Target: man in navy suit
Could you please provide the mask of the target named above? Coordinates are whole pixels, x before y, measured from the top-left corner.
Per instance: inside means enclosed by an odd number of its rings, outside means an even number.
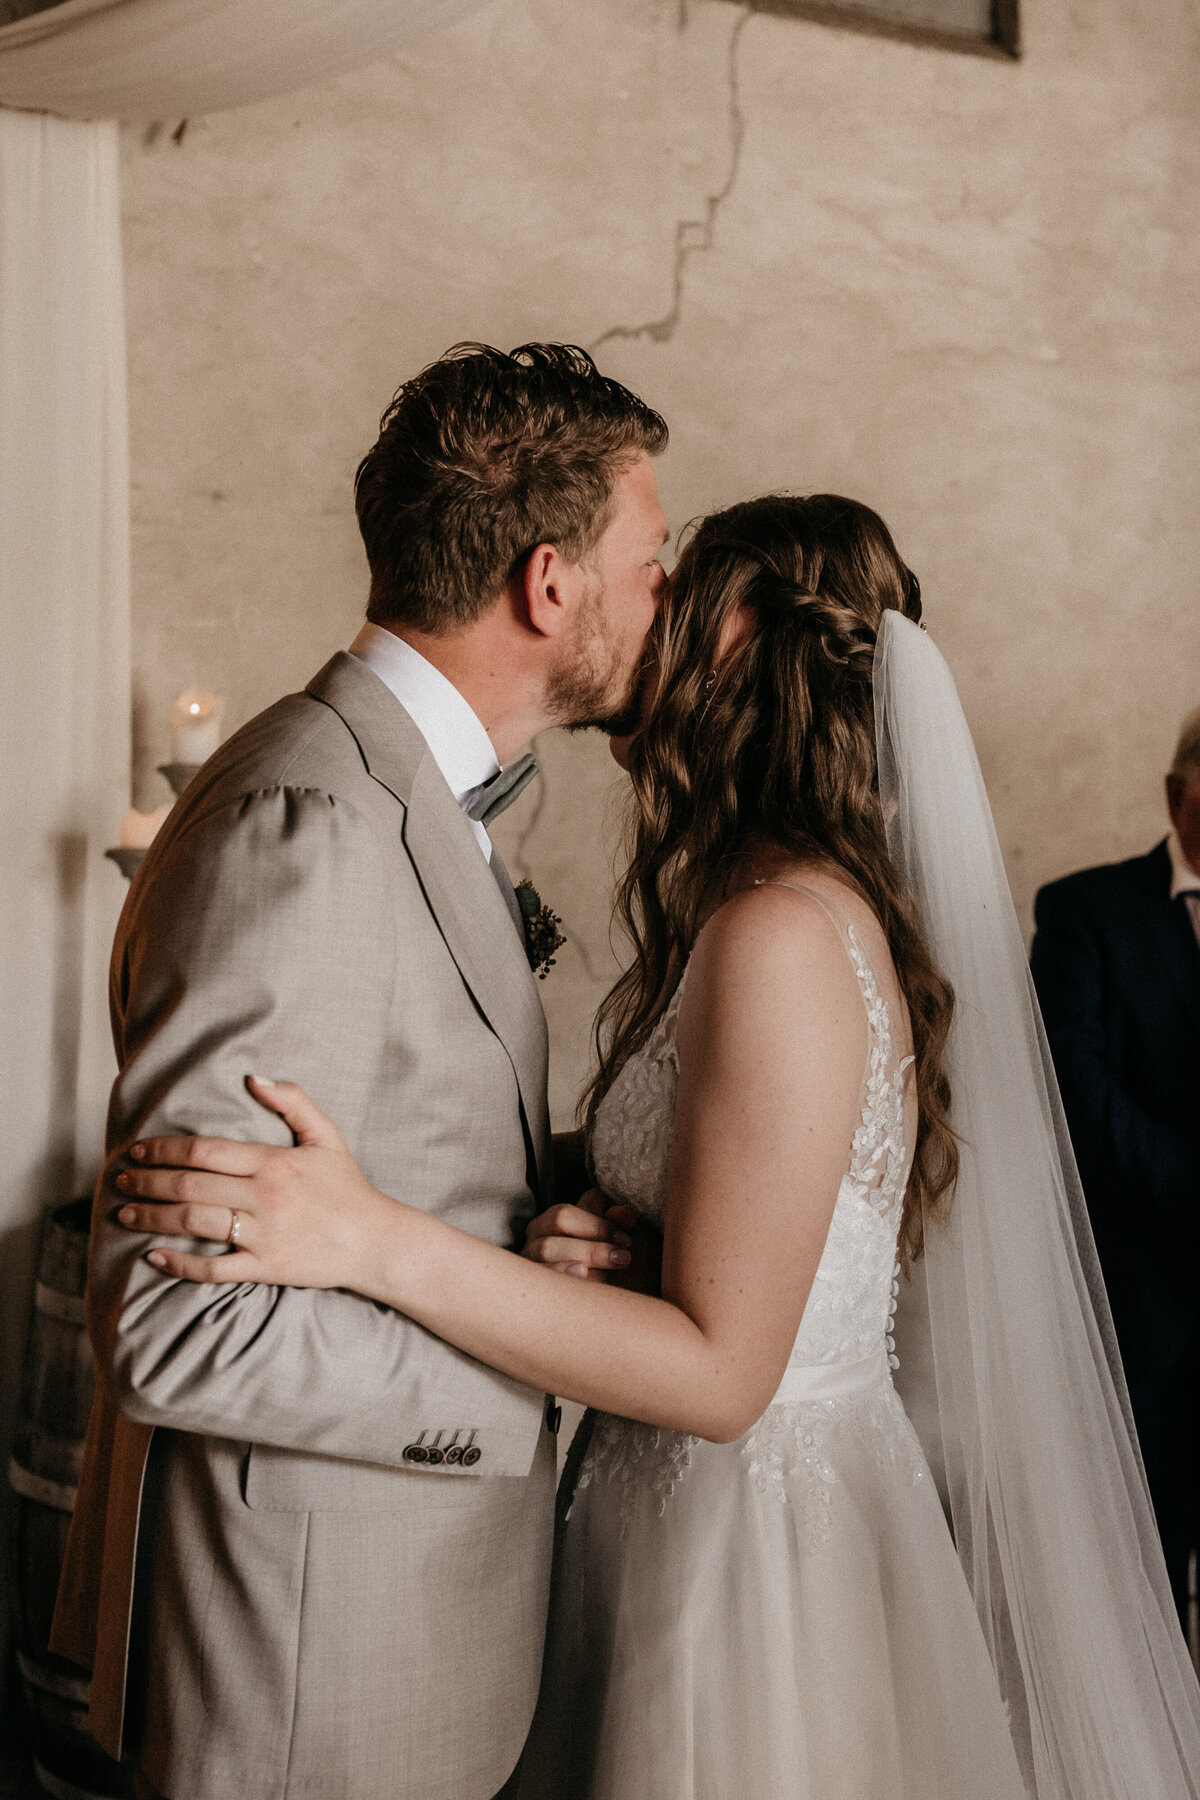
[[[1185,721],[1166,789],[1172,832],[1146,856],[1073,874],[1041,889],[1036,899],[1032,968],[1111,1303],[1146,1469],[1173,1590],[1186,1627],[1189,1553],[1200,1544],[1200,713],[1199,708]]]

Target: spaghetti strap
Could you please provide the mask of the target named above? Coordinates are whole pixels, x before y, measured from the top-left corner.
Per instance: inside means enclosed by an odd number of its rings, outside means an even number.
[[[850,920],[844,912],[833,903],[826,900],[817,890],[805,884],[775,878],[755,881],[755,887],[776,886],[789,889],[813,899],[827,915],[843,937],[852,931]]]
[[[829,901],[816,890],[806,884],[778,879],[765,879],[754,882],[755,887],[774,886],[785,888],[812,899],[825,913],[833,925],[862,983],[864,966],[869,975],[869,983],[882,1000],[882,991],[875,971],[848,916],[834,903]]]
[[[897,1057],[890,1009],[873,965],[851,920],[834,904],[805,884],[776,880],[755,884],[786,887],[813,899],[829,917],[838,933],[855,973],[866,1016],[868,1047],[859,1096],[860,1124],[855,1133],[846,1183],[872,1207],[885,1215],[902,1204],[911,1162],[904,1122],[905,1097],[914,1056]]]
[[[789,889],[814,900],[833,924],[854,967],[873,1036],[883,1040],[886,1055],[891,1059],[893,1040],[889,1008],[876,972],[849,917],[834,903],[806,884],[774,878],[757,881],[755,887],[776,886]],[[898,1072],[902,1074],[916,1061],[911,1054],[897,1064]]]

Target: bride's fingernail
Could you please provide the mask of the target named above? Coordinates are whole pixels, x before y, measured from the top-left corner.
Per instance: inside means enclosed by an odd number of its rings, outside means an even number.
[[[128,1225],[134,1223],[136,1219],[136,1212],[134,1206],[126,1206],[120,1209],[117,1216],[121,1222]]]
[[[587,1265],[581,1264],[569,1264],[564,1266],[564,1272],[568,1275],[580,1278],[586,1278],[588,1272]]]
[[[614,1231],[612,1238],[612,1242],[616,1245],[627,1249],[631,1247],[633,1241],[631,1236],[623,1231]]]
[[[608,1259],[610,1267],[626,1267],[631,1263],[630,1251],[616,1248],[611,1248]]]
[[[145,1158],[146,1154],[146,1148],[144,1144],[138,1143],[130,1147],[129,1155],[136,1160],[141,1160]]]
[[[147,1254],[146,1260],[156,1267],[162,1269],[166,1267],[166,1258],[164,1254],[158,1251],[152,1251]]]
[[[257,1085],[267,1088],[272,1088],[278,1084],[273,1079],[255,1075],[253,1078]]]

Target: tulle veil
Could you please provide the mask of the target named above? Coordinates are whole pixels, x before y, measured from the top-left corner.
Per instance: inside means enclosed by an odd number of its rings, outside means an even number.
[[[990,1651],[1026,1784],[1035,1800],[1195,1800],[1200,1794],[1200,1692],[1183,1642],[1160,1551],[1099,1266],[982,776],[950,671],[924,630],[889,610],[877,635],[874,688],[880,787],[891,853],[911,885],[932,956],[956,988],[957,1008],[949,1048],[954,1124],[962,1140],[962,1171],[947,1224],[932,1222],[898,1323],[899,1385],[942,1488],[956,1544]]]

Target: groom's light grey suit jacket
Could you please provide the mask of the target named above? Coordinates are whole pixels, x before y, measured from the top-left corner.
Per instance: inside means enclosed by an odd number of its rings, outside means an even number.
[[[178,804],[137,873],[118,930],[112,966],[112,1010],[120,1071],[110,1106],[108,1163],[96,1194],[88,1311],[100,1379],[56,1620],[56,1648],[93,1670],[91,1726],[112,1753],[123,1742],[161,1794],[190,1800],[489,1800],[516,1762],[537,1694],[551,1545],[554,1455],[544,1396],[494,1373],[386,1308],[345,1292],[174,1283],[144,1262],[147,1240],[114,1225],[115,1179],[137,1137],[170,1131],[289,1141],[284,1127],[247,1095],[248,1072],[298,1079],[337,1122],[372,1183],[479,1236],[506,1245],[550,1194],[545,1024],[522,944],[496,880],[420,733],[382,681],[357,659],[339,654],[302,694],[287,697],[230,739]],[[437,1466],[404,1458],[415,1442],[469,1445],[479,1456]]]

